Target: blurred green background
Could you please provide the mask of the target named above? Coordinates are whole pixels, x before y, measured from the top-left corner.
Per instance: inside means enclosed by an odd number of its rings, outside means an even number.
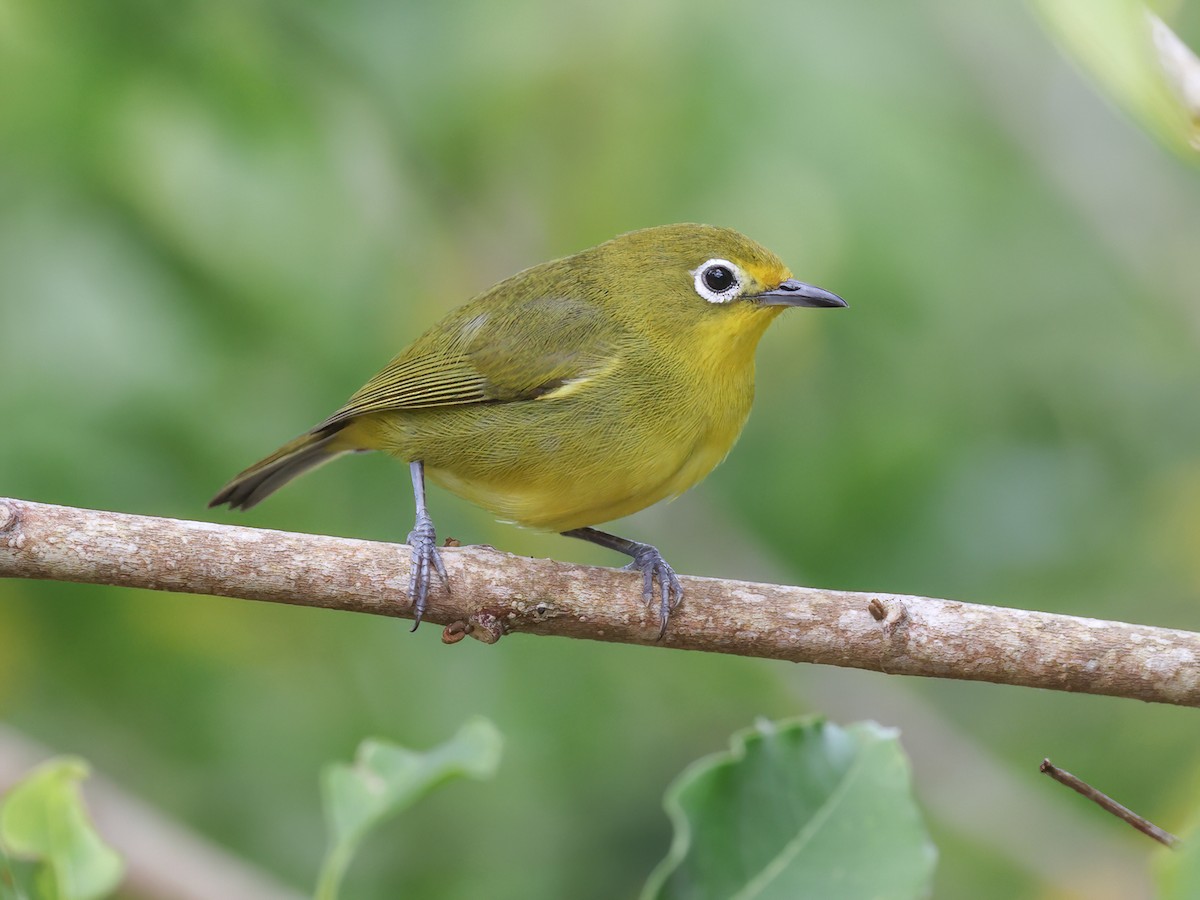
[[[637,227],[689,219],[736,227],[777,251],[801,277],[847,297],[846,313],[786,315],[762,341],[757,407],[735,452],[697,491],[620,524],[619,533],[653,541],[686,573],[920,594],[1200,629],[1200,178],[1100,98],[1020,5],[930,0],[908,5],[630,0],[600,4],[236,0],[0,0],[0,495],[47,502],[401,541],[413,518],[406,470],[385,457],[359,456],[318,471],[244,516],[204,508],[227,477],[323,417],[437,317],[504,275]],[[349,874],[347,897],[619,897],[633,895],[670,840],[660,794],[672,775],[755,718],[808,712],[901,725],[940,854],[938,897],[1129,897],[1145,892],[1149,842],[1036,774],[1045,755],[1170,828],[1197,799],[1197,712],[1119,700],[528,637],[444,647],[431,626],[409,636],[404,622],[203,597],[11,580],[0,584],[0,718],[58,750],[81,753],[115,781],[297,889],[310,887],[323,845],[316,772],[370,734],[428,747],[476,712],[493,718],[508,740],[498,781],[446,788],[377,836]],[[440,533],[521,553],[603,564],[621,561],[579,542],[518,531],[434,487],[430,503]],[[1197,46],[1194,9],[1176,25]]]

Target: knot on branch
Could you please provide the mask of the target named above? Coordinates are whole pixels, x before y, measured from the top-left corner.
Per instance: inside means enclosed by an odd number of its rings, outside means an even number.
[[[15,529],[19,521],[19,516],[16,509],[9,502],[0,501],[0,535]]]
[[[868,605],[869,612],[876,621],[881,622],[885,637],[894,638],[901,629],[908,625],[910,619],[907,607],[903,601],[897,600],[885,603],[877,597],[871,599]]]
[[[441,636],[442,642],[448,645],[457,643],[468,635],[486,644],[496,644],[505,633],[503,620],[492,611],[482,610],[471,615],[468,621],[456,620],[445,626]]]

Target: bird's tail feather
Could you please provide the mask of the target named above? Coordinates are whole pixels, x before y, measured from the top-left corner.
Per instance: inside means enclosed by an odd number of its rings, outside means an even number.
[[[228,503],[231,509],[249,509],[294,478],[346,452],[362,449],[351,445],[343,433],[344,422],[334,426],[320,427],[302,435],[284,445],[272,454],[251,466],[233,478],[209,503],[210,508]]]

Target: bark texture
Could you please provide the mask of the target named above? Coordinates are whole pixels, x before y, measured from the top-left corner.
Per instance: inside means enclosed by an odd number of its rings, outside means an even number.
[[[425,620],[447,626],[442,638],[449,644],[467,634],[491,644],[510,633],[552,635],[861,668],[887,673],[973,680],[1122,697],[1200,707],[1200,633],[890,593],[863,593],[682,576],[686,600],[673,614],[664,640],[658,641],[657,610],[642,605],[639,573],[518,557],[483,546],[444,548],[450,591],[435,579]],[[406,598],[410,552],[402,545],[141,516],[0,499],[0,577],[52,579],[215,595],[398,617],[412,617]]]

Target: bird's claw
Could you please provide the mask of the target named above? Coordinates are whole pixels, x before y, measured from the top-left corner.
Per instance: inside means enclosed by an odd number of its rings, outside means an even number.
[[[632,562],[625,567],[627,570],[640,571],[643,576],[643,600],[649,606],[654,605],[656,598],[655,581],[657,578],[660,621],[659,641],[665,634],[670,614],[683,599],[683,588],[674,571],[655,547],[644,544],[635,554]]]
[[[436,571],[445,586],[447,582],[447,574],[437,545],[434,526],[428,515],[418,514],[413,530],[409,534],[407,540],[412,552],[412,559],[408,590],[408,596],[414,610],[414,632],[420,623],[426,607],[432,572]]]

